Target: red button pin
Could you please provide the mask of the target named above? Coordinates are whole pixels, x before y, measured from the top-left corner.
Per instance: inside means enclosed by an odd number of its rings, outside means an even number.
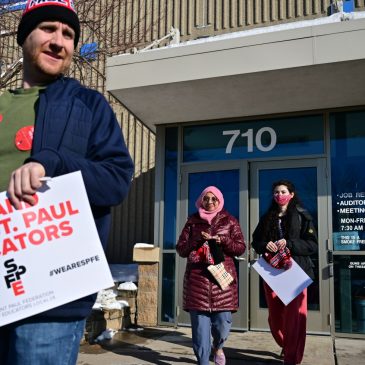
[[[31,150],[32,146],[33,136],[34,130],[34,126],[25,126],[18,130],[15,136],[15,144],[18,150],[23,151],[27,151]]]

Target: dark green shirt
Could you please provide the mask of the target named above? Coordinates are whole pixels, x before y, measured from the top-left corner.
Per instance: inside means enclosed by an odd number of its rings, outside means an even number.
[[[12,91],[6,91],[0,95],[0,191],[7,190],[11,172],[22,165],[25,159],[30,155],[35,116],[35,104],[38,99],[40,87],[35,87],[27,89],[19,89]]]

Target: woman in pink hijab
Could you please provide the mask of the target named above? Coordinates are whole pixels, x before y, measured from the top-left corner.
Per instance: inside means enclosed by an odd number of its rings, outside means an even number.
[[[176,248],[179,256],[187,258],[187,262],[184,280],[183,297],[183,308],[190,313],[192,332],[193,349],[199,365],[209,365],[209,358],[213,350],[214,364],[219,365],[225,365],[226,361],[223,349],[224,344],[228,337],[231,328],[232,318],[232,313],[238,310],[237,275],[233,257],[242,255],[246,249],[243,235],[237,219],[227,212],[224,208],[224,198],[220,190],[214,186],[209,186],[202,191],[196,202],[197,212],[189,217],[180,235]]]

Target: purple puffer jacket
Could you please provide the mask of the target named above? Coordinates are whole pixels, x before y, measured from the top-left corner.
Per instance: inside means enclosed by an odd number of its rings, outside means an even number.
[[[238,308],[237,274],[234,262],[234,256],[239,256],[244,253],[246,247],[241,229],[236,218],[223,209],[222,211],[217,214],[210,224],[204,220],[196,213],[189,217],[182,231],[177,244],[176,249],[178,253],[181,257],[187,258],[192,250],[196,250],[204,241],[201,236],[202,231],[208,232],[212,236],[219,235],[221,239],[221,246],[223,250],[225,258],[224,264],[225,268],[234,278],[233,282],[227,289],[222,290],[208,270],[207,271],[208,264],[202,263],[187,263],[184,280],[183,299],[183,309],[187,311],[191,310],[204,311],[236,311]]]

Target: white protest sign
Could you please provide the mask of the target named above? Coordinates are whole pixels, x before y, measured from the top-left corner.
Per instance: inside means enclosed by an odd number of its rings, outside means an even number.
[[[37,205],[30,207],[24,204],[20,210],[14,210],[7,198],[5,192],[0,193],[0,326],[19,320],[83,297],[114,285],[107,261],[100,241],[89,204],[86,192],[80,171],[55,178],[46,182],[42,188],[36,193]]]
[[[291,268],[287,270],[274,268],[270,264],[266,262],[264,258],[260,257],[252,266],[269,286],[278,296],[285,305],[287,305],[307,287],[312,283],[312,279],[306,274],[296,262],[292,258],[292,264]]]

